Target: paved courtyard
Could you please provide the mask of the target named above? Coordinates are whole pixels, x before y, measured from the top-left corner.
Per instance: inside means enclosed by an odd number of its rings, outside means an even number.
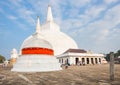
[[[67,68],[69,69],[64,69],[60,71],[48,72],[42,72],[30,73],[26,73],[12,72],[10,71],[11,67],[4,68],[0,67],[0,85],[120,85],[120,64],[116,64],[115,67],[115,79],[114,81],[110,81],[109,78],[109,64],[101,64],[103,65],[98,65],[82,66],[71,66]]]

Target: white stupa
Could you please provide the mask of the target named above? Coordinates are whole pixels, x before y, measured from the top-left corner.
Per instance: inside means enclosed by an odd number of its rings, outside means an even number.
[[[52,71],[61,70],[60,64],[56,58],[55,56],[54,58],[54,51],[51,44],[46,40],[45,41],[44,36],[42,36],[40,32],[40,28],[39,17],[38,17],[36,29],[36,32],[33,34],[28,38],[24,41],[21,47],[21,54],[18,58],[16,63],[14,65],[12,71],[23,72],[39,72]]]
[[[52,7],[48,6],[48,10],[46,22],[41,26],[40,27],[40,22],[39,17],[37,21],[36,32],[32,35],[28,37],[28,38],[24,40],[22,45],[21,46],[20,51],[20,55],[17,60],[16,64],[14,65],[12,71],[23,72],[37,72],[48,71],[52,71],[61,70],[60,64],[59,64],[57,59],[54,56],[61,54],[67,50],[71,48],[77,49],[78,48],[77,45],[74,40],[62,32],[60,31],[60,27],[54,22],[52,14],[51,8]]]
[[[14,47],[11,52],[11,58],[18,58],[18,54],[16,49]]]
[[[18,59],[18,54],[16,49],[14,47],[11,52],[10,64],[13,65],[15,62],[16,64],[17,57]]]
[[[64,33],[60,31],[60,27],[54,22],[52,14],[51,8],[52,7],[48,6],[48,10],[47,17],[45,24],[42,25],[40,29],[41,34],[44,36],[44,40],[47,40],[52,46],[54,51],[54,55],[58,55],[63,53],[67,50],[71,48],[78,49],[78,47],[75,41],[70,37]],[[31,36],[27,38],[24,42],[26,42],[29,38],[33,37]]]

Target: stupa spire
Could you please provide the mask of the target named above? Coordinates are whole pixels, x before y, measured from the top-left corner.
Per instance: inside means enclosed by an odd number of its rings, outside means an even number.
[[[52,6],[48,5],[48,9],[47,16],[47,21],[53,21],[53,19],[51,7]]]
[[[40,33],[40,27],[41,29],[40,24],[40,20],[38,15],[37,20],[36,29],[36,33]]]

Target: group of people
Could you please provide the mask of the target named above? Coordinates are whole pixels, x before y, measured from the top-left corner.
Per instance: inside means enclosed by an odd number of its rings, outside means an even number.
[[[7,67],[9,62],[10,61],[5,60],[7,61],[5,61],[1,64],[3,68]]]
[[[77,63],[78,66],[85,66],[85,62],[79,61]]]
[[[65,60],[65,64],[62,64],[61,67],[64,67],[65,69],[69,68],[67,67],[71,65],[66,61]],[[79,61],[78,61],[76,65],[79,66],[85,66],[85,62]]]

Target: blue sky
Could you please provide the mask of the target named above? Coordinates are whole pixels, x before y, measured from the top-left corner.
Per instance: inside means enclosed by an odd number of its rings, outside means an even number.
[[[80,49],[91,50],[94,52],[99,53],[110,53],[108,52],[113,51],[115,52],[120,49],[120,0],[0,0],[0,54],[7,57],[8,60],[10,57],[10,51],[14,48],[15,48],[19,51],[21,45],[24,39],[31,35],[31,34],[35,31],[36,21],[37,16],[41,16],[40,17],[41,24],[44,24],[46,20],[47,11],[47,7],[49,3],[51,5],[53,14],[54,20],[60,27],[60,30],[65,33],[72,37],[76,42],[78,45]]]

